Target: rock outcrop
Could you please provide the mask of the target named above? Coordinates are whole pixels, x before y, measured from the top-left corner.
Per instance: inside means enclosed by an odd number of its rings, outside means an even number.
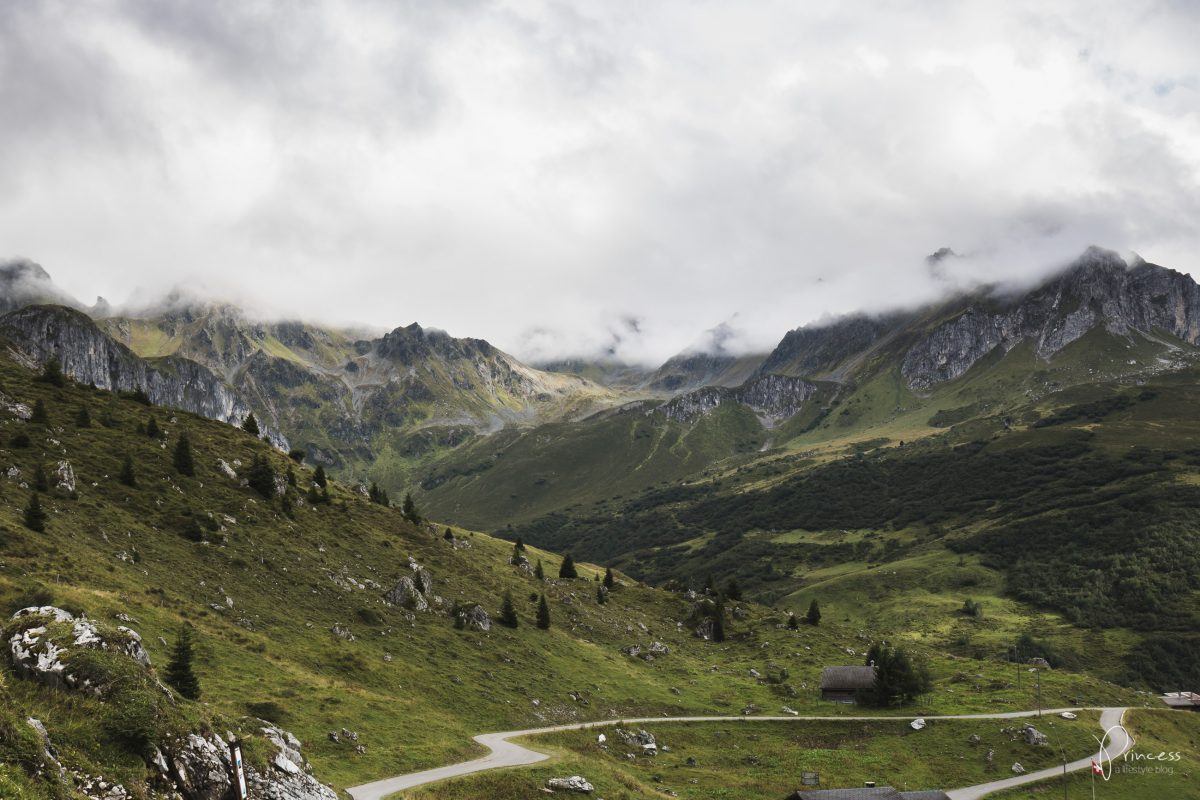
[[[51,606],[21,608],[11,619],[17,623],[8,635],[9,656],[16,671],[24,677],[36,680],[54,688],[67,689],[102,695],[105,688],[93,684],[91,678],[81,674],[72,664],[72,651],[80,649],[102,650],[122,653],[146,667],[150,667],[150,659],[137,633],[122,625],[114,629],[106,625],[83,617],[78,618],[63,609]]]
[[[1200,288],[1189,276],[1139,260],[1129,265],[1116,253],[1092,247],[1070,268],[1027,294],[1004,296],[992,291],[971,304],[956,317],[937,326],[906,352],[901,370],[910,387],[921,390],[965,374],[979,360],[997,349],[1006,353],[1023,342],[1030,341],[1036,355],[1046,360],[1097,327],[1117,335],[1163,332],[1192,344],[1200,343]]]
[[[778,375],[761,375],[735,388],[719,387],[707,387],[678,396],[646,413],[660,412],[671,420],[690,422],[712,412],[724,402],[740,403],[758,414],[771,420],[780,420],[792,417],[817,390],[816,385],[804,379]]]

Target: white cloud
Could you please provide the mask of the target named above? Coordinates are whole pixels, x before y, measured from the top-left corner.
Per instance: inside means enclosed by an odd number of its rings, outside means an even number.
[[[603,348],[622,330],[619,357],[661,361],[735,313],[742,347],[769,347],[785,330],[829,313],[923,301],[939,290],[922,258],[943,244],[975,256],[956,265],[970,279],[1030,276],[1097,242],[1187,271],[1196,269],[1200,242],[1200,17],[1192,4],[1167,2],[876,3],[870,10],[848,4],[785,3],[481,2],[463,4],[150,2],[81,5],[48,0],[12,6],[0,26],[0,252],[35,258],[75,295],[121,297],[195,281],[281,313],[386,326],[418,320],[534,357]]]

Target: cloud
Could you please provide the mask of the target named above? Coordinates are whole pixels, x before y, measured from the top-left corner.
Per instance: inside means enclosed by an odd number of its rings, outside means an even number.
[[[389,327],[414,321],[489,340],[527,359],[598,353],[652,363],[696,344],[699,333],[738,313],[730,349],[769,349],[786,330],[827,314],[924,302],[945,289],[924,259],[941,246],[966,255],[945,270],[956,281],[1028,280],[1097,243],[1191,272],[1200,248],[1200,54],[1194,46],[1200,11],[1186,2],[883,2],[869,9],[765,0],[749,3],[380,2],[129,2],[91,5],[45,0],[14,5],[0,28],[0,252],[35,258],[74,296],[147,297],[193,283],[283,315]]]

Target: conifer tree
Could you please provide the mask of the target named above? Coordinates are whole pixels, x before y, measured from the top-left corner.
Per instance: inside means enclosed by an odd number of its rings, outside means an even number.
[[[730,578],[726,586],[726,596],[731,600],[736,601],[740,601],[743,599],[741,590],[735,578]]]
[[[406,492],[402,506],[402,517],[413,524],[418,524],[421,520],[420,514],[412,497],[411,493]]]
[[[256,491],[263,497],[269,499],[275,495],[275,473],[267,460],[262,454],[257,454],[246,474],[248,486]]]
[[[43,464],[39,463],[35,470],[33,478],[33,487],[36,492],[45,492],[49,490],[49,480]]]
[[[38,398],[33,405],[29,422],[33,423],[48,424],[48,413],[46,405],[43,399]]]
[[[614,588],[615,581],[611,567],[607,567],[603,580],[603,587],[610,590]]]
[[[607,601],[607,593],[602,585],[597,588],[597,594],[596,598],[599,605],[604,605]]]
[[[291,518],[293,515],[294,507],[289,493],[285,491],[281,498],[281,509],[285,516]]]
[[[510,628],[517,628],[519,623],[516,610],[511,596],[511,592],[506,591],[503,598],[500,614],[498,619],[499,623]]]
[[[174,467],[181,475],[190,476],[194,476],[195,469],[189,434],[186,430],[181,430],[176,445],[173,458]]]
[[[161,430],[154,415],[150,415],[146,425],[145,431],[147,436],[152,439],[158,439],[161,435]]]
[[[544,568],[541,560],[539,559],[536,563],[534,570],[534,576],[539,580],[544,580],[545,577]]]
[[[569,552],[564,557],[559,569],[559,578],[568,579],[576,579],[578,575],[572,556]]]
[[[712,573],[708,573],[705,584],[704,593],[710,595],[717,595],[716,583]]]
[[[291,464],[289,464],[287,469],[286,476],[287,483],[289,487],[297,487],[297,481],[295,473],[293,468]]]
[[[794,612],[789,612],[787,623],[788,630],[797,630],[799,626],[798,620]]]
[[[321,488],[325,488],[327,485],[327,477],[324,469],[322,465],[318,465],[314,472],[313,479],[314,483]]]
[[[86,404],[81,404],[76,417],[76,425],[80,428],[90,428],[92,423],[89,409]]]
[[[29,503],[24,512],[24,525],[31,530],[38,532],[44,532],[46,521],[46,514],[41,504],[39,494],[36,490],[32,494]]]
[[[193,634],[191,626],[185,623],[181,627],[166,669],[165,680],[170,685],[184,698],[194,700],[200,698],[200,684],[193,670],[194,648]]]
[[[133,462],[130,456],[126,455],[123,461],[120,473],[118,479],[122,484],[128,487],[136,487],[136,477]]]
[[[42,373],[38,376],[37,380],[50,385],[62,388],[65,384],[65,377],[62,371],[61,364],[57,357],[53,356],[44,363]]]
[[[551,621],[550,610],[544,593],[540,597],[537,612],[537,628],[545,630],[550,629]]]
[[[806,614],[806,621],[809,625],[818,626],[821,618],[821,613],[818,601],[815,597],[811,602],[808,610]]]
[[[257,437],[260,435],[260,428],[253,412],[250,412],[242,423],[242,429],[246,432]]]

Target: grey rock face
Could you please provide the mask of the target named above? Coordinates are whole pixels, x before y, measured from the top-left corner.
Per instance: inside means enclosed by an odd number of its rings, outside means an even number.
[[[429,607],[424,595],[417,587],[416,583],[412,577],[406,575],[400,577],[395,587],[384,595],[385,602],[414,611],[426,611]]]
[[[215,734],[204,736],[190,734],[169,744],[152,761],[176,790],[189,800],[225,800],[232,787],[232,768],[229,745]],[[273,800],[337,800],[334,791],[311,776],[311,767],[300,753],[300,742],[289,732],[268,725],[259,732],[275,746],[277,752],[270,758],[270,765],[263,773],[244,763],[247,786],[251,797]]]
[[[1129,267],[1116,253],[1092,248],[1065,272],[1026,294],[1011,298],[993,294],[969,305],[959,316],[936,327],[906,352],[901,370],[910,387],[922,390],[965,374],[979,360],[998,348],[1005,352],[1028,340],[1038,356],[1046,360],[1096,327],[1102,327],[1112,334],[1149,333],[1160,330],[1193,344],[1200,342],[1200,287],[1188,276],[1140,261]]]
[[[803,379],[778,375],[761,375],[736,388],[716,387],[706,387],[677,397],[648,412],[659,411],[670,419],[683,422],[690,422],[713,411],[724,402],[735,402],[746,406],[757,413],[774,419],[785,419],[797,413],[803,405],[816,391],[815,385]]]
[[[0,331],[16,342],[29,367],[36,368],[52,357],[57,357],[65,373],[80,383],[93,384],[101,389],[121,391],[144,390],[154,404],[183,409],[209,418],[238,423],[250,412],[249,406],[210,369],[186,358],[171,356],[150,361],[141,358],[103,331],[84,313],[57,306],[29,306],[0,317]],[[270,434],[276,444],[286,447],[286,441],[276,434]]]

